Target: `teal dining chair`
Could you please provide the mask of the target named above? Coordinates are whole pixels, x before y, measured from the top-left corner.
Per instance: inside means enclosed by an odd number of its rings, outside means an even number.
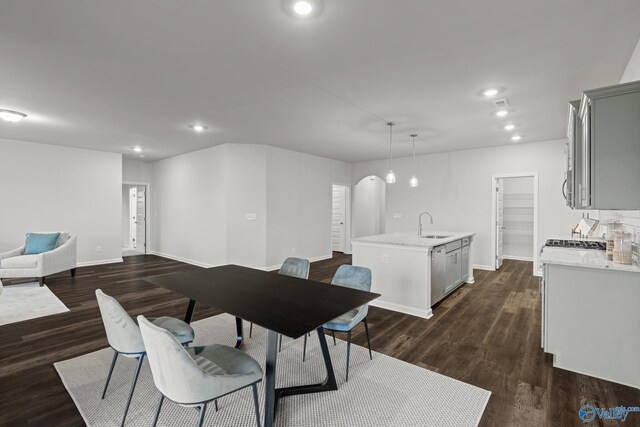
[[[97,289],[95,293],[109,344],[114,351],[113,357],[101,398],[104,399],[117,359],[119,355],[137,359],[137,364],[132,385],[129,394],[121,424],[123,427],[125,422],[146,352],[145,345],[139,327],[119,303],[116,299]],[[183,345],[187,345],[194,340],[195,334],[193,328],[183,321],[171,317],[149,318],[154,324],[164,328]]]
[[[252,387],[256,422],[258,427],[260,427],[260,418],[257,385],[262,380],[263,372],[258,362],[244,352],[228,346],[217,344],[202,346],[183,347],[171,332],[154,324],[141,315],[138,319],[155,386],[161,393],[159,404],[153,422],[153,427],[157,424],[165,397],[181,406],[193,407],[200,411],[196,426],[202,426],[208,404],[217,399],[248,387]]]
[[[284,262],[278,272],[278,274],[283,275],[304,279],[308,279],[310,268],[310,261],[306,259],[297,258],[293,257],[288,257]],[[280,335],[279,340],[279,352],[282,348],[282,335]],[[253,323],[251,323],[249,336],[251,337],[252,333]]]
[[[366,317],[368,313],[368,305],[366,304],[356,308],[322,325],[324,329],[332,331],[334,345],[336,344],[335,337],[335,332],[347,332],[347,338],[346,380],[348,382],[351,339],[351,335],[352,331],[360,322],[364,323],[370,358],[372,360],[372,355],[369,336],[368,326]],[[341,265],[336,272],[332,280],[331,284],[341,286],[367,291],[370,291],[371,285],[371,272],[368,268],[349,265]],[[305,335],[304,339],[303,358],[303,362],[306,358],[306,354],[307,336]]]

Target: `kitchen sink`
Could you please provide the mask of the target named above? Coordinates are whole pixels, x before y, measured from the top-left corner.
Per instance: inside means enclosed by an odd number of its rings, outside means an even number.
[[[424,238],[439,239],[441,239],[446,238],[451,236],[449,235],[425,235],[420,237]]]

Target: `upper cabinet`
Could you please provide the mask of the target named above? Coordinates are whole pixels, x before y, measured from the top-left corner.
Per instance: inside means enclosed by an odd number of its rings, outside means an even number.
[[[567,156],[567,180],[565,192],[567,199],[567,205],[577,209],[616,209],[633,210],[640,209],[640,81],[585,91],[580,102],[576,101],[570,103]]]

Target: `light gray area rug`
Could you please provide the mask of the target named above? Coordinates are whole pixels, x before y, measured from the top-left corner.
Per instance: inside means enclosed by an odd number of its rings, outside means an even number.
[[[0,295],[0,325],[4,325],[59,313],[68,312],[69,310],[49,289],[46,285],[40,287],[37,282],[24,284],[3,286],[3,291]]]
[[[490,396],[488,391],[378,353],[370,361],[367,348],[352,345],[349,382],[345,382],[346,342],[339,340],[335,347],[329,337],[329,346],[339,387],[337,391],[286,397],[280,400],[276,414],[276,426],[422,426],[477,426]],[[119,426],[135,367],[135,360],[119,357],[105,400],[100,399],[113,353],[111,349],[104,349],[55,364],[57,371],[87,424],[91,426]],[[309,340],[306,362],[302,362],[303,340],[284,339],[282,352],[277,356],[277,387],[289,386],[321,382],[324,378],[324,367],[317,338],[314,332]],[[255,426],[255,419],[251,390],[248,388],[219,400],[219,412],[215,412],[212,405],[207,411],[205,426]],[[127,426],[151,426],[160,395],[155,388],[148,364],[145,360],[127,419]],[[235,344],[235,322],[232,316],[223,314],[192,323],[196,333],[195,346],[210,343]],[[197,418],[197,410],[181,407],[165,399],[159,422],[161,426],[177,426],[194,425]],[[246,338],[243,349],[264,365],[266,330],[254,325],[253,338]],[[263,417],[263,382],[258,385],[260,393],[261,417]]]

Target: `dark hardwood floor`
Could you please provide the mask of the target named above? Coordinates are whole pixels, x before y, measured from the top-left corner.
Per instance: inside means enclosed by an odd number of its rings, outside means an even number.
[[[640,406],[640,390],[554,368],[550,355],[545,355],[540,347],[540,309],[537,278],[531,275],[531,262],[506,261],[499,272],[475,271],[476,284],[463,286],[434,309],[434,318],[427,320],[373,307],[369,311],[371,343],[374,350],[489,390],[493,392],[481,422],[481,426],[565,426],[582,425],[578,415],[579,406],[588,403],[598,407]],[[28,425],[41,426],[83,426],[83,421],[53,367],[53,363],[106,347],[107,343],[94,294],[97,287],[116,297],[130,314],[183,316],[188,300],[142,281],[144,276],[199,268],[171,260],[148,255],[125,258],[125,263],[79,268],[75,279],[67,274],[52,275],[45,283],[72,310],[67,313],[17,323],[0,327],[0,426]],[[335,253],[333,259],[312,264],[310,279],[329,282],[338,266],[351,261],[351,256]],[[196,306],[194,320],[217,314],[215,309]],[[366,345],[363,326],[358,326],[352,335],[355,344]],[[630,414],[625,426],[640,425],[640,414]],[[617,425],[594,421],[588,425]],[[18,281],[4,281],[9,285]]]

